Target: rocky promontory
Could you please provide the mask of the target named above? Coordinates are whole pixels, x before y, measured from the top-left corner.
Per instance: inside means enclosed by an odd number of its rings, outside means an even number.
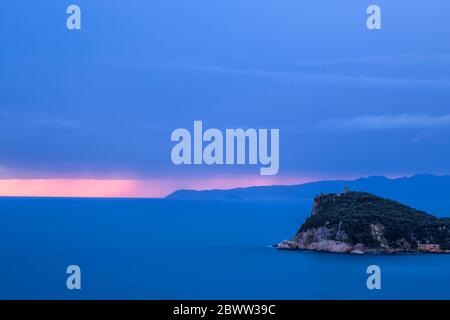
[[[414,209],[395,201],[383,198],[364,192],[346,192],[338,194],[322,194],[315,197],[311,215],[301,227],[292,240],[284,240],[276,247],[279,249],[320,251],[338,253],[350,253],[355,254],[378,253],[427,252],[450,253],[450,218],[438,218],[424,212]]]

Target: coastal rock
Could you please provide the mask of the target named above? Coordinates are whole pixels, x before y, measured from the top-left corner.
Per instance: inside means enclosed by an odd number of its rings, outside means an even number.
[[[335,235],[335,231],[333,229],[325,227],[320,227],[318,228],[311,228],[304,232],[300,232],[295,236],[294,241],[298,242],[304,246],[309,246],[310,244],[319,242],[330,239],[331,238]]]
[[[346,243],[333,240],[323,240],[316,242],[309,243],[307,246],[297,241],[291,240],[285,240],[278,244],[276,249],[285,250],[303,250],[320,251],[336,253],[349,253],[353,251],[353,247]]]
[[[364,245],[360,243],[356,244],[353,248],[351,252],[353,254],[357,254],[361,255],[366,253]]]
[[[450,253],[450,218],[439,218],[389,199],[385,199],[365,192],[353,192],[346,190],[342,193],[336,194],[322,194],[315,197],[310,215],[292,240],[284,241],[279,245],[279,249],[294,249],[359,254],[393,254],[397,253],[426,251],[444,253]]]
[[[310,250],[317,251],[323,251],[335,253],[349,253],[353,250],[352,246],[346,243],[333,240],[321,240],[323,241],[311,243],[307,248]]]
[[[335,240],[337,233],[336,229],[323,227],[309,229],[304,232],[299,232],[293,240],[284,240],[278,245],[278,249],[302,250],[323,251],[337,253],[348,253],[353,250],[353,246],[345,242]],[[341,232],[338,238],[349,239],[345,232]]]
[[[283,240],[282,242],[277,245],[277,249],[291,250],[295,250],[304,249],[304,246],[300,246],[300,245],[298,242],[290,240]]]

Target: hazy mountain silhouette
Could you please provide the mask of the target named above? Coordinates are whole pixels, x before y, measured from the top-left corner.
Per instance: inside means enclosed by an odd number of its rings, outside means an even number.
[[[396,200],[401,201],[419,209],[426,210],[439,216],[446,215],[450,215],[450,175],[440,176],[428,174],[419,174],[409,177],[404,177],[392,179],[380,176],[374,176],[352,180],[323,181],[287,186],[265,186],[240,188],[225,190],[207,190],[203,191],[187,190],[179,190],[166,197],[172,199],[213,200],[236,199],[261,200],[273,200],[290,199],[295,200],[306,199],[304,200],[313,199],[315,195],[323,193],[335,193],[342,192],[346,186],[353,191],[360,191],[373,193],[379,196]]]

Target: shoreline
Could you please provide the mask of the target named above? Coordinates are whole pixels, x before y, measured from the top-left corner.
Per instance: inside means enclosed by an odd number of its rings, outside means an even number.
[[[278,244],[271,245],[272,247],[278,250],[283,251],[298,251],[320,253],[325,253],[347,255],[351,255],[355,256],[362,255],[420,255],[430,254],[437,255],[445,255],[450,254],[450,250],[432,251],[410,250],[405,250],[389,248],[390,249],[370,248],[366,249],[363,251],[354,252],[352,251],[344,252],[329,250],[319,250],[311,248],[291,247],[285,246],[286,240]]]

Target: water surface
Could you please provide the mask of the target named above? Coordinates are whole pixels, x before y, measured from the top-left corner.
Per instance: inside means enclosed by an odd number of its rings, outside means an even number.
[[[279,251],[269,246],[293,235],[310,212],[311,201],[189,201],[154,199],[84,199],[0,198],[0,298],[51,299],[106,299],[288,299],[450,299],[450,255],[359,256],[293,251]],[[82,272],[82,291],[70,291],[66,289],[66,267],[72,264],[80,265]],[[366,267],[377,263],[382,269],[382,291],[369,291],[366,287]]]

